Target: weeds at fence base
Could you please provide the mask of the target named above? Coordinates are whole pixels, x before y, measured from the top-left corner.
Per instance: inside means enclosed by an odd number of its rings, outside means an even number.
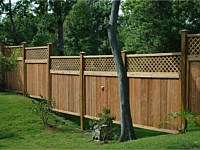
[[[180,132],[178,133],[185,133],[190,129],[195,128],[197,128],[195,127],[200,128],[200,115],[197,114],[193,112],[186,110],[188,111],[184,111],[180,113],[175,112],[173,113],[168,114],[169,117],[168,120],[164,121],[162,121],[158,124],[158,128],[160,128],[165,124],[172,126],[178,131]],[[180,118],[186,121],[184,123],[183,125],[178,127],[178,126],[173,125],[173,121],[172,123],[171,118]]]

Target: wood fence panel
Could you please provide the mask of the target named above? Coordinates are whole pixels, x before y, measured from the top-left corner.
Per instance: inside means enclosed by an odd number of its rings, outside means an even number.
[[[154,127],[157,127],[161,120],[162,121],[166,121],[169,113],[177,112],[181,112],[180,86],[180,81],[177,79],[168,79],[136,78],[129,78],[130,92],[130,101],[133,123],[136,124]],[[175,129],[173,127],[164,125],[164,128],[173,129]],[[173,125],[180,125],[180,120],[176,120],[175,124]]]
[[[77,75],[69,75],[55,74],[51,74],[52,82],[52,99],[55,100],[55,108],[58,110],[65,112],[79,113],[79,87],[80,85],[79,80],[79,76]]]
[[[106,107],[110,109],[112,115],[116,116],[116,120],[118,121],[120,120],[119,107],[118,87],[118,81],[117,77],[113,77],[97,76],[85,76],[86,82],[86,115],[89,116],[94,117],[98,117],[98,113],[102,112],[104,107]]]
[[[40,95],[46,98],[47,98],[47,83],[46,85],[47,78],[46,73],[47,75],[46,65],[48,64],[26,64],[27,66],[27,91],[28,95],[32,96],[33,97],[40,97]]]
[[[22,78],[23,78],[22,61],[19,61],[18,67],[17,68],[14,72],[8,73],[6,73],[5,77],[6,89],[9,90],[19,92],[21,93],[23,90],[23,82]]]
[[[189,109],[191,109],[191,111],[195,112],[199,114],[200,114],[200,61],[191,61],[189,67],[190,67],[189,76]]]

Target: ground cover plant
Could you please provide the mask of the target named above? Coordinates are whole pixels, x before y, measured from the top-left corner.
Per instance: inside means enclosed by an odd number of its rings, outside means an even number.
[[[45,128],[41,120],[30,108],[33,104],[31,99],[23,97],[23,96],[10,93],[0,93],[0,149],[137,149],[141,148],[146,149],[154,148],[161,149],[159,148],[166,149],[168,148],[173,149],[178,149],[182,148],[187,149],[200,148],[200,130],[196,130],[190,131],[185,134],[179,134],[175,135],[169,134],[164,134],[160,132],[156,132],[148,130],[140,129],[136,129],[136,133],[139,140],[127,142],[122,143],[118,143],[118,140],[109,141],[108,145],[101,142],[92,141],[92,131],[81,131],[79,125],[75,122],[68,120],[69,117],[64,118],[58,117],[54,120],[48,121],[57,128]]]

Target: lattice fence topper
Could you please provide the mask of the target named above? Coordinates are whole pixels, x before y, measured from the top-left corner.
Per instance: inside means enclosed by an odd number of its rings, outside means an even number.
[[[43,49],[44,48],[40,49],[26,49],[26,59],[47,59],[48,57],[48,49],[47,48]]]
[[[51,58],[51,70],[69,70],[78,71],[80,67],[80,59],[78,58]]]
[[[21,47],[20,46],[18,47],[4,47],[4,54],[7,58],[8,57],[10,56],[12,52],[16,51],[18,48],[20,51],[20,56],[18,57],[21,57]]]
[[[200,55],[200,36],[198,37],[189,37],[188,40],[188,54],[191,55]]]
[[[180,55],[171,55],[169,56],[154,56],[136,57],[128,57],[127,62],[127,66],[128,72],[180,72],[181,68],[181,59]]]
[[[95,58],[85,58],[85,71],[116,71],[113,57],[97,57]]]

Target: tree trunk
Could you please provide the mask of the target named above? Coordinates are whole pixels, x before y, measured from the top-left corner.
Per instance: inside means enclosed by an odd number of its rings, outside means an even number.
[[[59,54],[61,57],[64,53],[63,52],[63,25],[62,16],[60,15],[62,15],[61,13],[58,17],[57,26],[58,24],[58,40]]]
[[[62,1],[54,1],[54,8],[53,10],[57,17],[57,21],[58,37],[58,52],[60,56],[64,55],[63,48],[63,21],[64,23],[63,14],[63,8]]]
[[[12,4],[11,0],[9,0],[9,10],[8,8],[9,14],[8,12],[10,19],[11,23],[13,32],[12,31],[13,36],[14,44],[19,44],[18,41],[16,29],[15,24],[13,18],[12,8]]]
[[[121,49],[118,43],[117,36],[117,23],[120,0],[113,0],[112,5],[111,15],[110,18],[108,30],[108,37],[111,45],[113,56],[114,54],[114,60],[117,71],[119,84],[119,91],[120,103],[120,107],[121,127],[121,135],[119,141],[120,142],[136,139],[136,134],[135,136],[134,128],[132,124],[131,112],[130,111],[129,92],[128,81],[127,74],[125,68],[125,67],[123,64],[121,53]]]

